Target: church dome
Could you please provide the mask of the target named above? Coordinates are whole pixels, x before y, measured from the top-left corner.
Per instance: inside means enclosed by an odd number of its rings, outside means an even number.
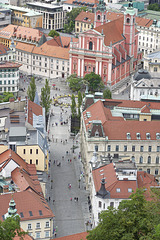
[[[151,79],[151,75],[150,74],[147,70],[141,69],[139,70],[135,73],[135,74],[133,78],[135,78],[133,79],[138,81],[144,78],[145,79]]]

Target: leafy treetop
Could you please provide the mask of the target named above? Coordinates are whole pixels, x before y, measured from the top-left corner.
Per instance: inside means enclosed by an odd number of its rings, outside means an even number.
[[[59,36],[60,35],[57,31],[53,30],[51,30],[48,35],[49,36],[54,38],[55,36]]]

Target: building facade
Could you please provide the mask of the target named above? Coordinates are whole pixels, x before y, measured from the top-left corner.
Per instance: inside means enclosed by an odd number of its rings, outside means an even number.
[[[145,69],[151,73],[155,73],[156,74],[157,72],[157,75],[160,71],[160,51],[156,51],[154,52],[153,52],[149,54],[144,57],[144,69]]]
[[[160,121],[159,123],[160,116],[159,103],[151,102],[145,102],[117,100],[107,100],[103,101],[99,100],[94,103],[93,96],[89,95],[85,106],[90,105],[83,113],[81,127],[81,145],[82,161],[83,161],[86,174],[86,182],[88,183],[89,170],[90,162],[95,151],[97,152],[99,158],[106,159],[110,158],[114,160],[128,158],[136,162],[138,170],[143,170],[158,177],[160,173],[159,163],[160,153],[160,144],[159,131]]]
[[[34,10],[39,12],[43,14],[42,28],[51,30],[54,29],[54,30],[63,29],[65,23],[66,11],[63,11],[63,7],[62,5],[50,4],[39,2],[27,2],[27,7]]]
[[[125,81],[136,68],[142,58],[142,54],[138,52],[138,33],[135,27],[135,11],[130,2],[129,6],[125,12],[123,17],[107,23],[106,14],[106,8],[104,2],[101,1],[99,4],[95,13],[94,24],[95,28],[79,34],[79,43],[70,43],[70,74],[76,73],[78,77],[84,77],[87,73],[94,72],[100,75],[105,85],[111,86],[115,85],[121,81]]]
[[[6,62],[1,62],[0,67],[0,94],[3,94],[5,92],[11,92],[16,96],[17,96],[19,89],[19,69],[21,65],[17,63],[11,62],[4,61]]]
[[[9,10],[1,8],[1,5],[0,7],[0,29],[2,29],[8,25],[9,24],[11,24],[11,11],[8,9]]]

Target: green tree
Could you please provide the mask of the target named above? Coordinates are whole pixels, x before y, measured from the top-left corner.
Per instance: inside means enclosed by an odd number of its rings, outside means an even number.
[[[76,74],[74,74],[70,75],[67,79],[67,82],[69,82],[69,86],[70,88],[73,92],[78,91],[81,89],[82,85],[82,79],[77,77]]]
[[[74,119],[77,115],[76,106],[75,97],[73,93],[71,99],[72,100],[71,109],[72,116]]]
[[[24,234],[25,236],[25,232],[21,230],[20,225],[20,220],[19,216],[12,216],[14,217],[9,217],[5,219],[2,223],[2,221],[0,221],[0,240],[10,240],[14,239],[15,235],[17,234],[17,235],[22,237],[21,239],[23,239]]]
[[[52,101],[50,97],[50,89],[49,82],[46,78],[45,82],[45,86],[41,89],[41,104],[43,108],[44,106],[45,110],[45,115],[47,116],[49,112],[50,106]]]
[[[103,91],[103,98],[106,99],[112,99],[112,95],[111,91],[107,88]]]
[[[66,17],[66,24],[64,26],[64,31],[70,33],[74,30],[75,26],[75,20],[77,16],[78,16],[81,11],[87,11],[87,7],[76,7],[78,8],[74,8],[69,12],[67,12]]]
[[[93,72],[89,73],[91,74],[86,74],[84,78],[84,80],[88,82],[88,86],[90,90],[94,92],[95,91],[96,91],[103,85],[100,75],[96,74]]]
[[[33,102],[35,97],[36,89],[35,79],[36,78],[32,77],[30,83],[29,87],[28,85],[27,94],[29,99]]]
[[[49,36],[54,38],[55,36],[59,36],[60,35],[57,31],[53,30],[51,30],[48,35]]]
[[[80,91],[78,91],[78,117],[80,118],[81,117],[81,113],[80,108],[82,104],[82,95]]]
[[[150,10],[156,11],[160,11],[160,8],[158,3],[156,3],[148,5],[147,9]]]
[[[147,201],[144,196],[146,192],[142,189],[137,189],[136,193],[135,193],[130,196],[131,200],[123,200],[117,209],[110,207],[105,211],[100,214],[100,221],[98,225],[95,229],[91,230],[87,238],[89,240],[112,240],[110,239],[119,240],[157,240],[156,233],[159,238],[160,234],[159,227],[158,225],[160,221],[160,213],[159,215],[160,210],[159,201]]]
[[[15,99],[14,95],[13,94],[13,93],[8,92],[4,92],[2,98],[3,103],[4,102],[8,102],[10,98],[14,98]]]

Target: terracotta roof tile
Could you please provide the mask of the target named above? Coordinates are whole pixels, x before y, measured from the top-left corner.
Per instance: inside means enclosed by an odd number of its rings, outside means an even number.
[[[150,113],[150,109],[146,104],[143,108],[142,106],[141,113]]]
[[[158,186],[157,182],[156,181],[154,176],[150,174],[146,173],[148,172],[141,171],[137,171],[137,180],[138,188],[150,188],[150,186]]]
[[[16,204],[17,213],[20,215],[20,212],[23,212],[24,217],[21,217],[21,221],[23,221],[35,219],[39,219],[51,217],[54,217],[54,215],[48,205],[44,198],[40,196],[32,191],[26,190],[28,191],[25,191],[13,193],[13,198]],[[2,206],[3,204],[3,208],[1,206],[0,210],[0,220],[3,220],[2,217],[7,211],[8,209],[9,203],[12,197],[12,194],[4,194],[0,195],[0,205]],[[39,214],[39,210],[43,211],[42,212],[42,215]],[[32,211],[32,215],[31,217],[29,211]]]
[[[59,240],[87,240],[87,238],[86,238],[88,234],[87,232],[81,232],[83,233],[79,233],[67,236],[58,238],[55,239]]]
[[[0,163],[1,167],[0,170],[1,172],[3,168],[9,163],[11,159],[14,161],[20,166],[27,172],[28,172],[28,164],[16,153],[10,149],[7,150],[0,154]]]
[[[5,62],[1,62],[0,67],[1,68],[18,68],[23,65],[17,63],[6,61]]]
[[[11,50],[6,46],[1,43],[0,44],[0,55],[7,54],[7,51]]]
[[[39,105],[29,100],[28,101],[28,124],[29,122],[32,126],[33,124],[33,114],[37,115],[35,116],[43,115],[43,108]]]
[[[24,237],[23,235],[23,240],[33,240],[33,238],[27,234],[26,233]],[[22,240],[21,236],[20,238],[16,233],[16,236],[12,239],[15,240]],[[21,231],[24,231],[22,228]]]
[[[149,27],[153,24],[153,20],[152,19],[148,19],[140,17],[136,17],[136,24],[139,26],[145,27]]]
[[[27,52],[32,52],[34,48],[34,45],[29,44],[25,43],[18,42],[16,46],[17,51],[18,50],[21,50]]]
[[[75,21],[78,21],[88,23],[94,23],[94,18],[95,14],[91,12],[89,12],[81,11],[79,15],[76,17]]]

